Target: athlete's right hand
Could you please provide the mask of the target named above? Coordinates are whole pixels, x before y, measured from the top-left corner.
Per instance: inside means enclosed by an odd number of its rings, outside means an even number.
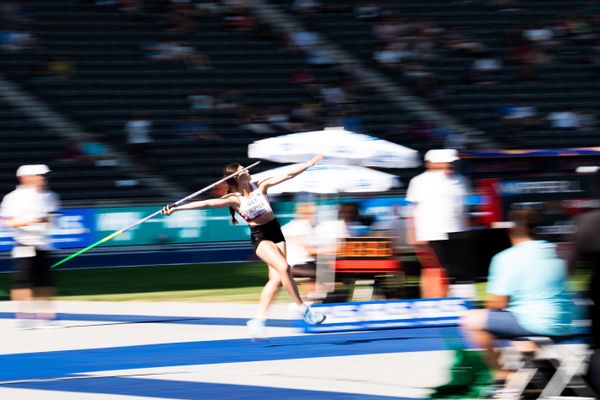
[[[161,214],[164,215],[169,215],[175,211],[175,206],[171,204],[170,204],[166,206],[161,210]]]

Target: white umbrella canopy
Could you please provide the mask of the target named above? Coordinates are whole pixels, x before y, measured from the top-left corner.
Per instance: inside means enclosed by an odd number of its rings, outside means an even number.
[[[398,178],[394,175],[363,167],[347,165],[335,165],[319,163],[293,178],[270,188],[269,193],[273,194],[286,193],[307,192],[324,194],[329,193],[353,193],[386,191],[400,184]],[[252,175],[252,180],[256,182],[275,176],[284,175],[289,169],[298,167],[297,163],[276,168]]]
[[[417,151],[401,145],[371,136],[348,131],[341,127],[333,127],[318,131],[313,131],[290,134],[256,141],[248,146],[248,157],[253,158],[259,158],[279,162],[303,162],[318,154],[325,155],[325,162],[388,168],[412,168],[420,166],[420,159]]]

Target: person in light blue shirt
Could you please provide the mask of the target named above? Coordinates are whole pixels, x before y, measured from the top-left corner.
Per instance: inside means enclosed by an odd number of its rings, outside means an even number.
[[[565,261],[557,257],[555,245],[544,241],[529,240],[514,246],[500,253],[491,262],[487,292],[493,295],[508,297],[508,306],[506,310],[514,316],[518,324],[530,332],[536,333],[540,335],[557,336],[568,334],[571,326],[571,313],[572,305],[566,288],[567,276],[567,270]]]
[[[559,257],[554,244],[544,241],[533,239],[533,234],[540,221],[539,213],[532,210],[518,210],[510,212],[510,219],[513,225],[509,233],[513,246],[499,253],[492,259],[488,280],[486,309],[468,311],[461,321],[461,326],[466,335],[476,347],[485,349],[487,363],[498,380],[506,379],[510,371],[501,370],[493,345],[495,339],[542,335],[543,336],[558,336],[570,333],[573,306],[567,289],[568,271],[566,261]]]

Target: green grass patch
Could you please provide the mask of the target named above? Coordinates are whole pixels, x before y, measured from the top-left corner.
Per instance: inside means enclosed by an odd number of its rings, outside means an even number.
[[[56,300],[105,301],[166,301],[189,302],[221,302],[248,303],[258,303],[262,287],[256,287],[249,287],[225,289],[185,290],[173,291],[151,292],[125,293],[89,295],[62,296],[58,296]],[[291,302],[292,300],[282,288],[277,299],[278,302]]]
[[[263,286],[268,278],[267,266],[259,262],[246,262],[242,263],[211,264],[91,269],[68,269],[55,271],[58,288],[58,300],[109,301],[167,301],[200,302],[257,302]],[[581,269],[570,280],[570,289],[574,291],[586,290],[592,271]],[[10,274],[0,274],[0,300],[8,300],[11,280]],[[476,283],[477,301],[483,303],[486,297],[485,293],[486,283]],[[404,285],[418,285],[418,276],[410,276],[405,279]],[[281,290],[278,301],[291,301],[285,290]]]
[[[160,301],[256,301],[262,287],[268,279],[267,267],[261,263],[233,263],[229,264],[206,264],[144,267],[59,270],[55,271],[59,300],[137,300]],[[10,281],[10,274],[0,274],[0,286],[3,300],[7,300]]]

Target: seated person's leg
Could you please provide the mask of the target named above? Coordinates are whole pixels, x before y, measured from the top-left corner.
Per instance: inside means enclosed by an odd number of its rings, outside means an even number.
[[[468,339],[470,339],[475,347],[481,348],[485,351],[486,361],[488,365],[493,372],[496,379],[506,379],[511,371],[503,371],[499,363],[498,356],[494,349],[494,340],[501,338],[510,338],[535,335],[520,326],[512,313],[503,310],[483,310],[470,310],[466,312],[461,320],[461,327]]]

